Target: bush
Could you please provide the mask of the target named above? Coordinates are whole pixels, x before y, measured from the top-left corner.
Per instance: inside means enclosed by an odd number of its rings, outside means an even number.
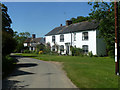
[[[53,55],[59,55],[57,52],[53,51],[52,51],[48,54]]]
[[[93,55],[92,51],[91,51],[87,54],[91,57],[93,56]]]
[[[43,54],[49,54],[51,51],[50,47],[47,45],[46,46],[42,44],[38,44],[40,45],[37,45],[37,48],[36,52],[39,53],[39,51],[42,51]]]
[[[43,51],[39,51],[39,54],[43,54]]]
[[[72,55],[73,56],[83,56],[83,50],[80,48],[76,48],[71,46],[70,51],[71,49]]]
[[[11,57],[9,55],[7,56],[3,56],[2,59],[2,72],[4,72],[3,77],[4,78],[5,77],[14,70],[16,63],[16,59]]]
[[[28,50],[24,50],[24,53],[30,53],[30,51]]]

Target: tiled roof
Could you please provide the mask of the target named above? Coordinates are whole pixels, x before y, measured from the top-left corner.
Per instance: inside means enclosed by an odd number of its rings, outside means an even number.
[[[98,27],[99,23],[98,23],[94,20],[90,21],[92,22],[86,21],[82,22],[69,25],[70,26],[62,26],[54,28],[54,29],[45,35],[46,36],[52,35],[61,34],[73,32],[76,32],[88,30],[94,30]]]
[[[24,43],[31,43],[29,42],[38,43],[44,43],[44,38],[40,37],[41,38],[27,38]]]
[[[27,38],[24,42],[25,43],[29,43],[31,40],[31,38]]]
[[[47,34],[44,36],[53,35],[59,33],[59,31],[63,29],[64,28],[66,27],[64,26],[59,26],[61,27],[57,27],[55,28]]]

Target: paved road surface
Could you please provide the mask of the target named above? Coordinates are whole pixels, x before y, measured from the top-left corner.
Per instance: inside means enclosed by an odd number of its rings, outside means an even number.
[[[19,62],[18,61],[17,68],[9,77],[4,80],[3,81],[3,88],[9,87],[10,88],[76,88],[76,86],[72,84],[72,83],[67,77],[64,72],[60,67],[61,66],[48,62],[35,59],[33,59],[25,57],[17,57]]]

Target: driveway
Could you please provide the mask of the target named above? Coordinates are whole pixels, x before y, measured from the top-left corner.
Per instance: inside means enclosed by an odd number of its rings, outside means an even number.
[[[18,61],[16,70],[11,74],[10,74],[8,78],[4,79],[2,85],[3,83],[3,88],[9,88],[7,87],[12,88],[76,88],[76,87],[68,78],[65,73],[60,66],[50,62],[44,61],[39,60],[26,57],[16,57]]]

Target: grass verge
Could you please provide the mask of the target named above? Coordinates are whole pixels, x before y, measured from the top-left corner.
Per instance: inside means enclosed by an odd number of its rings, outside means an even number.
[[[29,54],[20,54],[18,55],[27,56],[37,56],[35,57],[31,57],[33,58],[41,60],[50,61],[54,61],[63,62],[64,66],[64,70],[66,71],[68,76],[77,87],[82,88],[118,88],[118,76],[115,75],[115,66],[114,59],[113,59],[109,57],[88,57],[72,56],[61,56],[49,55],[45,55]]]

